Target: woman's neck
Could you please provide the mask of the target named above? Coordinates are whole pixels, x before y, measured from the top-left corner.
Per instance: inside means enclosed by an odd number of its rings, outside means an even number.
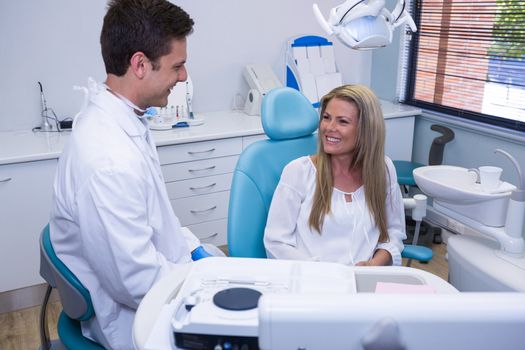
[[[344,156],[332,156],[331,159],[332,172],[334,187],[345,192],[353,192],[363,185],[362,177],[362,173],[361,169],[357,168],[351,168],[353,157],[350,155],[346,155]]]

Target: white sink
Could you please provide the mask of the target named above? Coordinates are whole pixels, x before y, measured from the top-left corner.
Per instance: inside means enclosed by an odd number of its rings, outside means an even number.
[[[482,190],[479,183],[476,183],[476,174],[465,168],[455,166],[440,165],[420,167],[414,170],[413,174],[416,183],[423,193],[434,199],[434,208],[439,210],[443,207],[470,218],[488,226],[497,227],[501,227],[505,225],[506,214],[509,200],[513,186],[507,183],[502,183],[503,188],[508,189],[508,192],[494,193],[487,193]]]

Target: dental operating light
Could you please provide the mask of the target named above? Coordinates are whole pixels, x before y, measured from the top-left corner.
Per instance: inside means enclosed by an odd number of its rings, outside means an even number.
[[[394,29],[407,23],[413,33],[418,30],[412,18],[407,11],[405,0],[398,0],[397,4],[392,12],[385,8],[385,0],[346,0],[345,2],[331,9],[328,19],[326,20],[322,14],[317,4],[313,4],[313,11],[318,22],[328,35],[333,35],[337,38],[345,45],[353,49],[370,49],[383,47],[391,43]]]

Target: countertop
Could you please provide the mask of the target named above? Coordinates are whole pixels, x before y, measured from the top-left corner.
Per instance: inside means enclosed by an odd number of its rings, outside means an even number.
[[[195,118],[204,120],[204,124],[185,128],[178,128],[165,131],[152,131],[156,146],[162,146],[226,138],[263,134],[260,116],[250,116],[241,111],[222,111],[218,112],[197,113]],[[50,132],[44,133],[28,131],[8,131],[0,132],[0,165],[58,158],[71,132]],[[413,116],[421,114],[421,110],[410,106],[381,101],[382,108],[385,119]]]

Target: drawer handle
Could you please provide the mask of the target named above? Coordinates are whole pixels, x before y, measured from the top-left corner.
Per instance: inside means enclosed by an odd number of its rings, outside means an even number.
[[[214,165],[212,166],[200,169],[189,169],[188,171],[192,173],[195,172],[199,172],[203,171],[212,170],[216,168],[216,166]]]
[[[205,153],[209,153],[215,151],[215,148],[212,148],[207,150],[201,151],[190,151],[186,152],[190,155],[193,155]]]
[[[11,181],[12,179],[13,178],[10,177],[0,180],[0,183],[7,182]]]
[[[214,206],[207,209],[201,210],[191,210],[189,211],[193,214],[198,214],[206,212],[211,211],[217,208],[217,207],[215,204]]]
[[[189,187],[189,189],[193,191],[197,190],[201,190],[211,188],[215,186],[217,184],[215,183],[205,186],[197,187]]]
[[[209,240],[219,235],[218,234],[217,232],[215,233],[213,233],[205,237],[200,238],[200,240]]]

